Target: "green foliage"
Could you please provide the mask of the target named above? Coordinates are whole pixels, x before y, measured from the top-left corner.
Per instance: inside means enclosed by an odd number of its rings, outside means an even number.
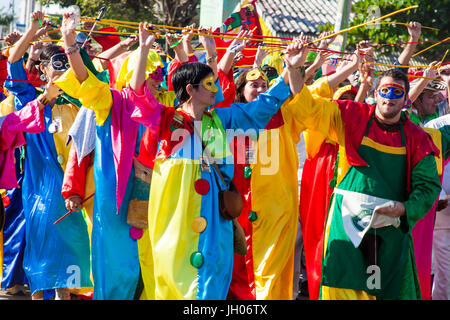
[[[373,8],[379,7],[380,16],[414,5],[419,5],[417,9],[402,12],[382,20],[384,22],[399,22],[408,23],[412,21],[420,22],[422,26],[424,26],[440,29],[437,31],[422,28],[420,41],[443,40],[449,36],[450,24],[450,0],[361,0],[353,2],[352,9],[354,16],[350,26],[358,25],[378,17],[373,15]],[[348,45],[354,49],[357,42],[364,40],[368,40],[372,43],[379,44],[405,42],[409,41],[409,36],[406,25],[380,25],[358,28],[348,33]],[[430,61],[442,59],[444,52],[449,47],[449,43],[442,43],[423,53],[423,57]],[[396,46],[385,46],[377,48],[377,54],[387,56],[393,53],[399,53],[405,45]],[[417,45],[416,53],[417,52],[431,45],[434,43],[421,43]]]
[[[59,4],[64,7],[76,5],[80,8],[82,16],[96,18],[99,12],[101,7],[106,6],[107,10],[104,18],[108,19],[135,22],[149,22],[155,24],[163,24],[173,26],[186,26],[195,22],[198,26],[198,9],[200,0],[99,0],[95,1],[89,0],[41,0],[41,4],[45,5],[50,4]],[[125,31],[125,28],[117,27],[119,31]]]
[[[101,7],[106,6],[107,8],[104,18],[108,19],[138,22],[146,21],[156,23],[154,16],[154,1],[148,0],[99,0],[95,1],[87,0],[41,0],[42,5],[53,4],[58,4],[65,7],[76,5],[80,8],[81,14],[83,16],[94,18],[98,16]],[[124,31],[123,28],[118,27],[121,31]]]
[[[5,13],[3,12],[4,11],[0,12],[0,25],[7,26],[13,21],[13,16],[14,15]]]
[[[334,30],[334,25],[330,23],[326,23],[328,24],[320,25],[318,27],[319,32],[335,31]]]

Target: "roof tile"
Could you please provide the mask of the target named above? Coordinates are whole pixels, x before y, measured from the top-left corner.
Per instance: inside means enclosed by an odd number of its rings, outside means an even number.
[[[256,4],[262,16],[266,18],[270,16],[274,24],[270,26],[277,34],[286,33],[291,33],[291,36],[295,36],[303,32],[311,35],[317,33],[318,26],[330,23],[334,25],[335,21],[335,17],[337,12],[338,0],[258,0]],[[266,21],[270,23],[272,21]]]

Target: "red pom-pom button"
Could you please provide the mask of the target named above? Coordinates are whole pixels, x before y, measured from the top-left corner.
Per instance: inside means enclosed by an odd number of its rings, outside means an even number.
[[[8,207],[11,203],[10,197],[9,196],[5,196],[2,198],[4,207]]]
[[[129,232],[132,239],[137,240],[141,238],[142,238],[143,234],[143,230],[135,227],[131,227]]]
[[[199,180],[195,181],[194,186],[197,193],[201,195],[206,195],[209,191],[210,187],[209,182],[205,179],[197,179]]]

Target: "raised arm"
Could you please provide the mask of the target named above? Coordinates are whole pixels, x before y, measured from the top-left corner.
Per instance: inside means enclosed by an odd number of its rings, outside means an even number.
[[[418,98],[424,89],[431,81],[430,79],[421,78],[417,83],[409,92],[409,99],[413,102]],[[430,64],[430,67],[424,70],[423,76],[429,78],[436,78],[438,74],[436,67],[435,67],[438,63],[439,62],[435,61]]]
[[[366,52],[364,62],[360,64],[359,68],[360,76],[360,85],[354,101],[364,103],[366,97],[369,91],[373,84],[374,74],[374,68],[371,62],[373,62],[373,51],[371,50],[368,52]]]
[[[218,68],[226,74],[232,69],[235,57],[240,52],[247,46],[248,40],[243,40],[252,34],[248,31],[244,30],[240,30],[236,37],[231,43],[227,49],[225,53],[218,64]],[[259,53],[259,48],[258,51]]]
[[[40,59],[40,55],[44,48],[44,46],[43,42],[34,42],[31,47],[28,58],[26,66],[26,70],[30,73],[31,73],[36,64],[39,60]]]
[[[332,54],[332,53],[324,51],[319,51],[319,52],[316,58],[312,64],[306,69],[305,78],[307,82],[313,79],[317,73],[319,69],[323,64]],[[336,36],[322,40],[319,44],[318,49],[327,49],[332,42],[333,42],[336,37]],[[334,32],[330,31],[328,32],[324,32],[319,35],[319,38],[327,37],[328,36]]]
[[[21,34],[15,31],[6,35],[4,41],[8,46],[13,46],[21,38]]]
[[[338,68],[335,73],[329,76],[328,77],[329,86],[334,90],[339,86],[339,84],[349,77],[352,73],[356,71],[363,60],[362,55],[365,51],[369,50],[367,41],[361,41],[357,46],[355,53],[352,57],[351,61],[348,63],[344,63],[341,68]]]
[[[287,48],[283,57],[286,66],[282,73],[282,76],[285,80],[286,84],[289,84],[291,93],[294,96],[299,93],[302,89],[304,84],[305,78],[305,73],[304,62],[305,62],[308,50],[307,49],[307,41],[299,39],[295,39]]]
[[[104,51],[97,55],[102,65],[105,70],[108,68],[108,60],[110,60],[114,58],[127,51],[129,47],[133,45],[138,41],[138,37],[134,35],[131,36],[123,40],[112,47]]]
[[[76,35],[75,30],[76,26],[74,13],[64,13],[63,19],[61,27],[61,31],[63,38],[64,42],[65,52],[68,57],[69,63],[75,76],[80,83],[84,82],[88,77],[88,73],[81,56],[78,45],[76,41]]]
[[[206,64],[210,66],[212,68],[214,75],[214,79],[217,80],[218,76],[217,54],[216,45],[214,38],[210,36],[207,36],[212,34],[212,32],[211,28],[208,29],[201,27],[199,29],[199,34],[202,34],[199,36],[199,40],[203,47],[206,52]]]
[[[130,82],[130,88],[138,94],[141,95],[144,93],[145,81],[146,73],[145,73],[148,56],[149,51],[153,44],[156,38],[154,32],[156,29],[151,25],[147,23],[139,23],[139,48],[137,49],[139,53],[137,65],[133,72]]]
[[[305,76],[308,82],[313,80],[317,73],[320,68],[325,62],[332,54],[332,53],[324,51],[320,51],[317,56],[313,63],[306,69]]]
[[[31,22],[30,27],[25,33],[15,44],[10,50],[8,60],[9,63],[13,63],[19,61],[24,55],[28,49],[30,45],[30,43],[34,40],[36,35],[41,27],[41,24],[44,19],[44,13],[41,11],[36,11],[31,14]]]
[[[193,29],[195,28],[195,23],[193,24],[188,26],[183,30],[182,31],[183,35],[182,39],[182,45],[184,50],[188,56],[195,53],[194,52],[192,45],[192,40],[194,36],[193,33],[194,33]]]
[[[175,59],[182,63],[185,63],[189,61],[189,57],[187,52],[185,51],[181,42],[178,41],[181,39],[176,38],[175,35],[171,34],[166,34],[165,38],[170,48],[174,51],[175,55]]]
[[[408,65],[413,54],[418,44],[414,43],[408,43],[403,50],[398,59],[398,61],[400,65]],[[419,40],[421,33],[421,24],[418,22],[410,22],[407,27],[410,37],[408,42],[416,42]]]
[[[254,68],[259,67],[261,67],[263,62],[265,58],[268,54],[268,51],[263,46],[259,45],[256,53],[255,58],[253,65]]]

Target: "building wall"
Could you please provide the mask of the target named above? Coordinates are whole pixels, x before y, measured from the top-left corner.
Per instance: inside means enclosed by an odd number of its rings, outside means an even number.
[[[236,7],[240,4],[240,0],[201,0],[200,5],[200,25],[206,27],[213,27],[213,28],[221,26],[223,22],[231,13],[235,11]]]

